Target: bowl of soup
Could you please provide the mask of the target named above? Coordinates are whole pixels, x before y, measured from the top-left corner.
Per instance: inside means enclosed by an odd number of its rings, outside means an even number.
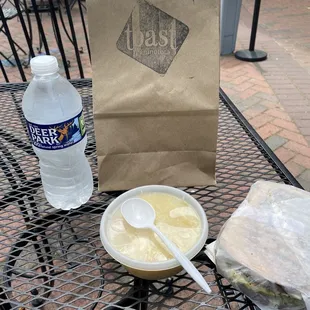
[[[135,188],[128,191],[116,198],[107,208],[102,217],[100,227],[100,237],[105,250],[116,260],[120,263],[132,274],[143,279],[152,280],[160,279],[170,277],[180,272],[182,268],[157,235],[149,229],[137,229],[132,227],[126,222],[121,213],[121,206],[127,199],[134,198],[140,198],[145,200],[153,206],[156,214],[155,224],[160,231],[167,237],[190,259],[194,258],[201,250],[205,245],[208,235],[208,225],[207,218],[203,209],[199,202],[190,195],[179,189],[167,186],[154,185]]]

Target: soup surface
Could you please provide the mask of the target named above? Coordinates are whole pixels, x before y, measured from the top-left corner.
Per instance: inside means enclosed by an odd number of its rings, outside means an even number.
[[[158,192],[159,193],[144,193],[138,196],[151,204],[155,210],[156,214],[155,224],[160,231],[178,246],[182,252],[188,252],[198,240],[201,234],[201,222],[199,217],[194,208],[182,199],[172,195]],[[130,258],[141,261],[150,262],[164,261],[173,258],[173,257],[159,238],[159,237],[150,230],[136,229],[130,226],[123,218],[119,207],[108,222],[107,234],[110,242],[114,247],[118,251]]]

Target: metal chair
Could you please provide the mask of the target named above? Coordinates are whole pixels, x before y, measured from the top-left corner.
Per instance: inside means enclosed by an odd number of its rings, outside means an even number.
[[[5,21],[11,20],[18,16],[18,12],[14,4],[14,3],[9,0],[3,0],[5,1],[0,1],[0,3],[3,13]],[[11,56],[12,58],[13,54],[7,56],[2,52],[0,50],[0,55],[6,60],[13,66],[17,66],[16,65],[15,63],[11,61]],[[20,50],[25,55],[27,55],[27,53],[16,41],[12,39],[12,42],[15,46],[17,51]],[[2,23],[0,27],[0,32],[2,32],[7,38],[7,34],[4,29],[3,21],[0,19],[0,23],[2,21]],[[24,10],[21,6],[20,8],[23,13]],[[7,4],[10,7],[6,7]]]
[[[72,10],[74,6],[78,1],[79,0],[70,0],[69,3],[70,9]],[[87,10],[85,5],[83,4],[81,4],[84,9]],[[85,1],[87,0],[83,0],[81,1]]]

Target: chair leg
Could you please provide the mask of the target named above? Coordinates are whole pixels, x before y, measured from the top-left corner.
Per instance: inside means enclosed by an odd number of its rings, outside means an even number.
[[[78,0],[72,0],[69,6],[70,6],[70,10],[72,10],[77,1]]]
[[[18,48],[20,50],[25,54],[23,55],[27,55],[27,53],[17,42],[13,40],[13,42]]]
[[[5,55],[0,51],[0,55],[6,60],[14,67],[17,66],[12,62],[9,58],[12,56],[8,57]]]
[[[9,83],[9,80],[6,72],[3,65],[1,59],[0,61],[0,65],[1,71],[6,82]]]
[[[12,39],[13,44],[20,50],[25,54],[23,55],[27,55],[27,53],[17,42]],[[5,34],[5,36],[7,36],[4,30],[2,29],[0,29],[1,32]]]

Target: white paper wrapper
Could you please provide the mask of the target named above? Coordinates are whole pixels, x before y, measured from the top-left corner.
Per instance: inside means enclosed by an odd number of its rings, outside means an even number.
[[[246,295],[263,310],[274,310],[278,309],[285,310],[310,310],[310,193],[287,185],[280,184],[263,181],[259,181],[254,184],[245,200],[223,227],[218,237],[217,241],[208,246],[206,252],[210,259],[214,261],[220,274],[230,281],[232,285]]]

